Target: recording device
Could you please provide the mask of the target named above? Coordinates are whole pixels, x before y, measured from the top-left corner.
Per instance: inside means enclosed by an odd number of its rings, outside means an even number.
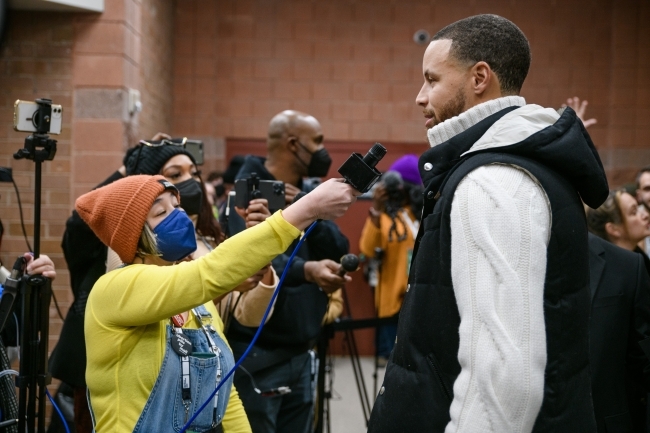
[[[204,162],[204,143],[199,140],[187,139],[185,143],[185,148],[192,156],[196,162],[197,165],[202,165]]]
[[[348,272],[353,272],[357,270],[359,266],[359,257],[353,254],[347,254],[342,256],[340,260],[341,267],[337,273],[337,275],[342,277]]]
[[[235,185],[235,206],[242,208],[247,208],[252,199],[265,198],[268,202],[268,208],[272,213],[285,207],[285,189],[284,182],[280,181],[261,180],[256,173],[251,173],[251,177],[236,180]]]
[[[365,156],[362,157],[360,153],[353,153],[343,164],[338,171],[346,181],[349,184],[359,191],[363,193],[367,192],[375,183],[382,174],[375,167],[378,162],[384,157],[387,152],[386,148],[379,143],[375,143]]]
[[[53,104],[50,99],[41,98],[33,102],[29,101],[17,100],[14,105],[14,131],[35,132],[39,134],[60,134],[62,123],[62,106],[57,104]]]

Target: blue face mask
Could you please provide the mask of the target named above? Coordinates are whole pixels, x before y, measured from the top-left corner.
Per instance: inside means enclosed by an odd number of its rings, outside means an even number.
[[[185,212],[175,208],[170,215],[157,225],[153,231],[157,238],[157,246],[163,260],[170,262],[174,262],[183,259],[193,252],[197,249],[195,230],[191,221]]]

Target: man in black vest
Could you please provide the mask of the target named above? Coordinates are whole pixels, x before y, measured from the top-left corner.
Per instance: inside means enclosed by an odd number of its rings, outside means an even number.
[[[581,199],[589,206],[598,207],[607,197],[608,187],[602,164],[588,134],[572,109],[557,111],[526,103],[519,94],[530,65],[530,49],[526,37],[512,22],[495,15],[477,15],[454,23],[437,32],[423,57],[424,84],[415,102],[423,108],[431,147],[418,162],[425,188],[425,204],[395,345],[369,424],[369,432],[595,432],[589,368],[588,330],[590,303],[587,231]]]
[[[350,277],[336,275],[340,268],[339,260],[349,250],[349,242],[332,221],[321,221],[315,227],[299,250],[287,273],[286,279],[276,301],[273,312],[251,352],[235,375],[234,380],[254,433],[305,433],[311,429],[317,367],[313,349],[329,304],[328,294],[341,287]],[[320,124],[312,115],[292,110],[286,110],[273,117],[269,125],[267,142],[268,158],[248,155],[236,178],[249,178],[253,172],[262,180],[280,180],[284,182],[287,204],[292,202],[299,193],[310,191],[329,171],[331,160],[323,144],[323,134]],[[236,359],[240,358],[258,328],[242,326],[234,317],[226,334]],[[272,264],[277,274],[281,275],[298,242],[294,242],[286,253],[273,260]],[[229,221],[236,230],[236,219],[232,212]]]

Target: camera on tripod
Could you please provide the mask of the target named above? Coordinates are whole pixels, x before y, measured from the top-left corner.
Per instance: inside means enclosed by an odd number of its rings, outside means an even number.
[[[285,189],[284,182],[280,181],[261,180],[256,173],[251,173],[251,177],[236,180],[235,185],[235,205],[240,208],[248,208],[249,203],[252,199],[263,198],[268,201],[268,209],[272,212],[285,208]]]
[[[20,257],[16,262],[10,276],[5,280],[5,289],[0,300],[0,331],[6,321],[16,300],[20,299],[20,365],[16,385],[19,389],[18,414],[11,414],[11,419],[2,422],[2,428],[17,424],[20,432],[24,431],[45,433],[45,409],[47,386],[51,381],[48,366],[49,309],[52,296],[51,280],[41,275],[26,275],[26,260]],[[35,162],[33,258],[39,259],[40,249],[42,162],[55,159],[57,141],[50,138],[49,133],[61,134],[62,106],[53,104],[51,100],[42,98],[32,102],[17,100],[14,106],[14,127],[16,131],[33,132],[25,140],[25,146],[14,154],[14,159],[29,159]]]
[[[37,161],[53,160],[56,153],[56,141],[49,138],[48,134],[60,134],[62,122],[62,105],[52,104],[52,100],[44,98],[39,98],[34,102],[17,100],[14,105],[14,130],[26,132],[35,132],[35,134],[28,136],[25,140],[25,147],[14,154],[14,159],[31,159]]]
[[[14,107],[14,131],[35,132],[39,134],[60,134],[62,123],[62,105],[52,104],[52,100],[43,98],[32,101],[16,100]]]

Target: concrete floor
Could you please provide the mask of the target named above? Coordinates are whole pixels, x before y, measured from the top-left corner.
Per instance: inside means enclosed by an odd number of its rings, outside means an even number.
[[[325,427],[323,433],[363,433],[367,430],[358,389],[356,383],[351,360],[347,357],[332,357],[333,370],[332,397],[330,401],[330,431]],[[360,362],[368,397],[371,404],[374,402],[375,396],[373,392],[374,382],[373,376],[374,370],[374,357],[361,357]],[[381,386],[385,370],[384,368],[379,368],[377,378],[377,391]]]

